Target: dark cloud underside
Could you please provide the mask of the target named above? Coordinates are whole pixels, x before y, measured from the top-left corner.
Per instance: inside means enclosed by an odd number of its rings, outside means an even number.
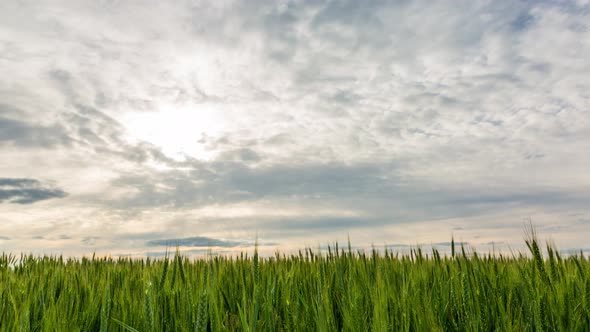
[[[54,198],[63,198],[67,196],[67,193],[60,189],[49,187],[34,179],[18,178],[0,178],[0,202],[5,202],[17,204],[31,204],[36,202]]]
[[[188,238],[169,239],[159,240],[153,240],[146,242],[146,245],[151,247],[156,246],[164,246],[173,247],[177,246],[184,247],[225,247],[229,248],[234,247],[252,245],[248,242],[229,241],[205,237],[190,237]]]
[[[22,148],[31,148],[35,147],[42,148],[53,148],[59,146],[65,146],[70,143],[70,139],[65,130],[61,125],[45,126],[34,124],[2,117],[0,115],[0,144],[8,144]]]

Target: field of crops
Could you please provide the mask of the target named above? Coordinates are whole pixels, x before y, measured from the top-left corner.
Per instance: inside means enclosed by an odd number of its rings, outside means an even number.
[[[550,247],[542,251],[535,239],[527,242],[530,252],[526,255],[480,255],[455,246],[452,255],[442,256],[436,251],[413,250],[409,255],[397,255],[390,252],[356,252],[347,248],[332,248],[324,254],[306,250],[296,255],[280,255],[262,259],[256,254],[195,260],[173,255],[167,259],[155,260],[93,258],[77,260],[63,258],[2,255],[0,259],[0,331],[222,331],[228,330],[261,331],[542,331],[547,330],[590,331],[590,261],[581,255],[562,257]]]

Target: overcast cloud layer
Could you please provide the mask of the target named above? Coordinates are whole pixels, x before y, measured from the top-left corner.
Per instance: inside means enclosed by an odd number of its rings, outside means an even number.
[[[7,1],[0,3],[0,251],[77,254],[96,252],[117,255],[158,255],[170,243],[178,243],[190,253],[204,254],[205,243],[222,251],[249,248],[256,239],[270,251],[321,245],[349,239],[358,247],[402,247],[419,243],[439,245],[454,237],[477,248],[520,247],[524,220],[531,217],[541,235],[550,236],[564,251],[584,247],[590,231],[590,4],[586,1],[226,1]]]

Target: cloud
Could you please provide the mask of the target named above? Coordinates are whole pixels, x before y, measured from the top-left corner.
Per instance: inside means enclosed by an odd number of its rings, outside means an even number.
[[[67,146],[72,142],[63,126],[56,124],[50,126],[46,126],[8,118],[0,116],[0,144],[6,144],[22,148],[53,148],[61,146]],[[0,114],[5,106],[0,104]]]
[[[433,243],[434,246],[452,246],[453,244],[454,243],[448,242],[436,242],[438,243]],[[456,246],[466,246],[470,244],[467,242],[454,242],[455,247]]]
[[[563,249],[558,251],[562,254],[569,255],[576,255],[580,254],[586,256],[589,252],[590,254],[590,248],[572,248],[568,249]]]
[[[211,162],[186,162],[184,170],[160,171],[140,174],[129,174],[114,180],[111,186],[133,191],[129,195],[112,203],[122,209],[142,209],[149,206],[170,207],[182,209],[198,208],[213,204],[228,204],[266,200],[290,200],[304,205],[320,202],[328,205],[352,207],[373,216],[360,221],[346,220],[346,224],[354,224],[366,226],[392,223],[398,220],[416,220],[422,218],[464,217],[509,208],[527,206],[573,208],[583,207],[589,195],[581,191],[566,191],[555,188],[530,184],[507,187],[484,183],[464,184],[436,184],[405,177],[400,172],[404,163],[370,163],[352,164],[336,163],[295,165],[291,164],[278,164],[267,166],[248,166],[239,162],[216,160]],[[335,216],[335,224],[330,219],[293,222],[292,225],[315,227],[313,223],[335,226],[345,221]],[[420,208],[428,205],[428,209]]]
[[[209,249],[193,249],[189,250],[183,250],[180,255],[195,255],[200,256],[204,255],[211,256],[215,256],[223,253],[223,251],[212,251]],[[170,257],[176,254],[174,253],[176,252],[168,251],[149,251],[144,254],[149,257],[159,257],[157,258],[166,257]]]
[[[487,245],[494,246],[499,245],[503,245],[506,243],[503,241],[490,241],[482,244]]]
[[[258,153],[251,149],[245,148],[233,150],[223,152],[218,158],[218,159],[222,160],[247,163],[250,162],[257,162],[261,160],[261,156]]]
[[[96,236],[87,236],[81,239],[81,243],[87,246],[92,246],[96,244],[96,240],[100,239],[100,237]]]
[[[67,196],[67,193],[60,189],[45,186],[39,181],[34,179],[18,178],[0,178],[0,202],[7,201],[8,203],[21,204],[31,204],[36,202],[54,198],[63,198]]]
[[[169,239],[161,240],[152,240],[146,242],[146,246],[152,247],[155,246],[164,246],[171,247],[175,246],[186,247],[224,247],[228,248],[253,245],[253,244],[249,242],[237,241],[233,241],[223,240],[206,237],[190,237],[188,238]]]

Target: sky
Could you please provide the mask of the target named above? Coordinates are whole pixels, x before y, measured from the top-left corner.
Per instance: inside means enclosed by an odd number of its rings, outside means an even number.
[[[564,250],[590,250],[590,68],[590,1],[258,1],[131,1],[103,0],[58,1],[8,0],[0,2],[0,252],[68,255],[159,256],[176,246],[188,255],[250,251],[255,241],[265,253],[351,242],[355,248],[403,248],[419,245],[447,248],[451,237],[481,251],[521,248],[525,225],[531,220],[540,236]]]

